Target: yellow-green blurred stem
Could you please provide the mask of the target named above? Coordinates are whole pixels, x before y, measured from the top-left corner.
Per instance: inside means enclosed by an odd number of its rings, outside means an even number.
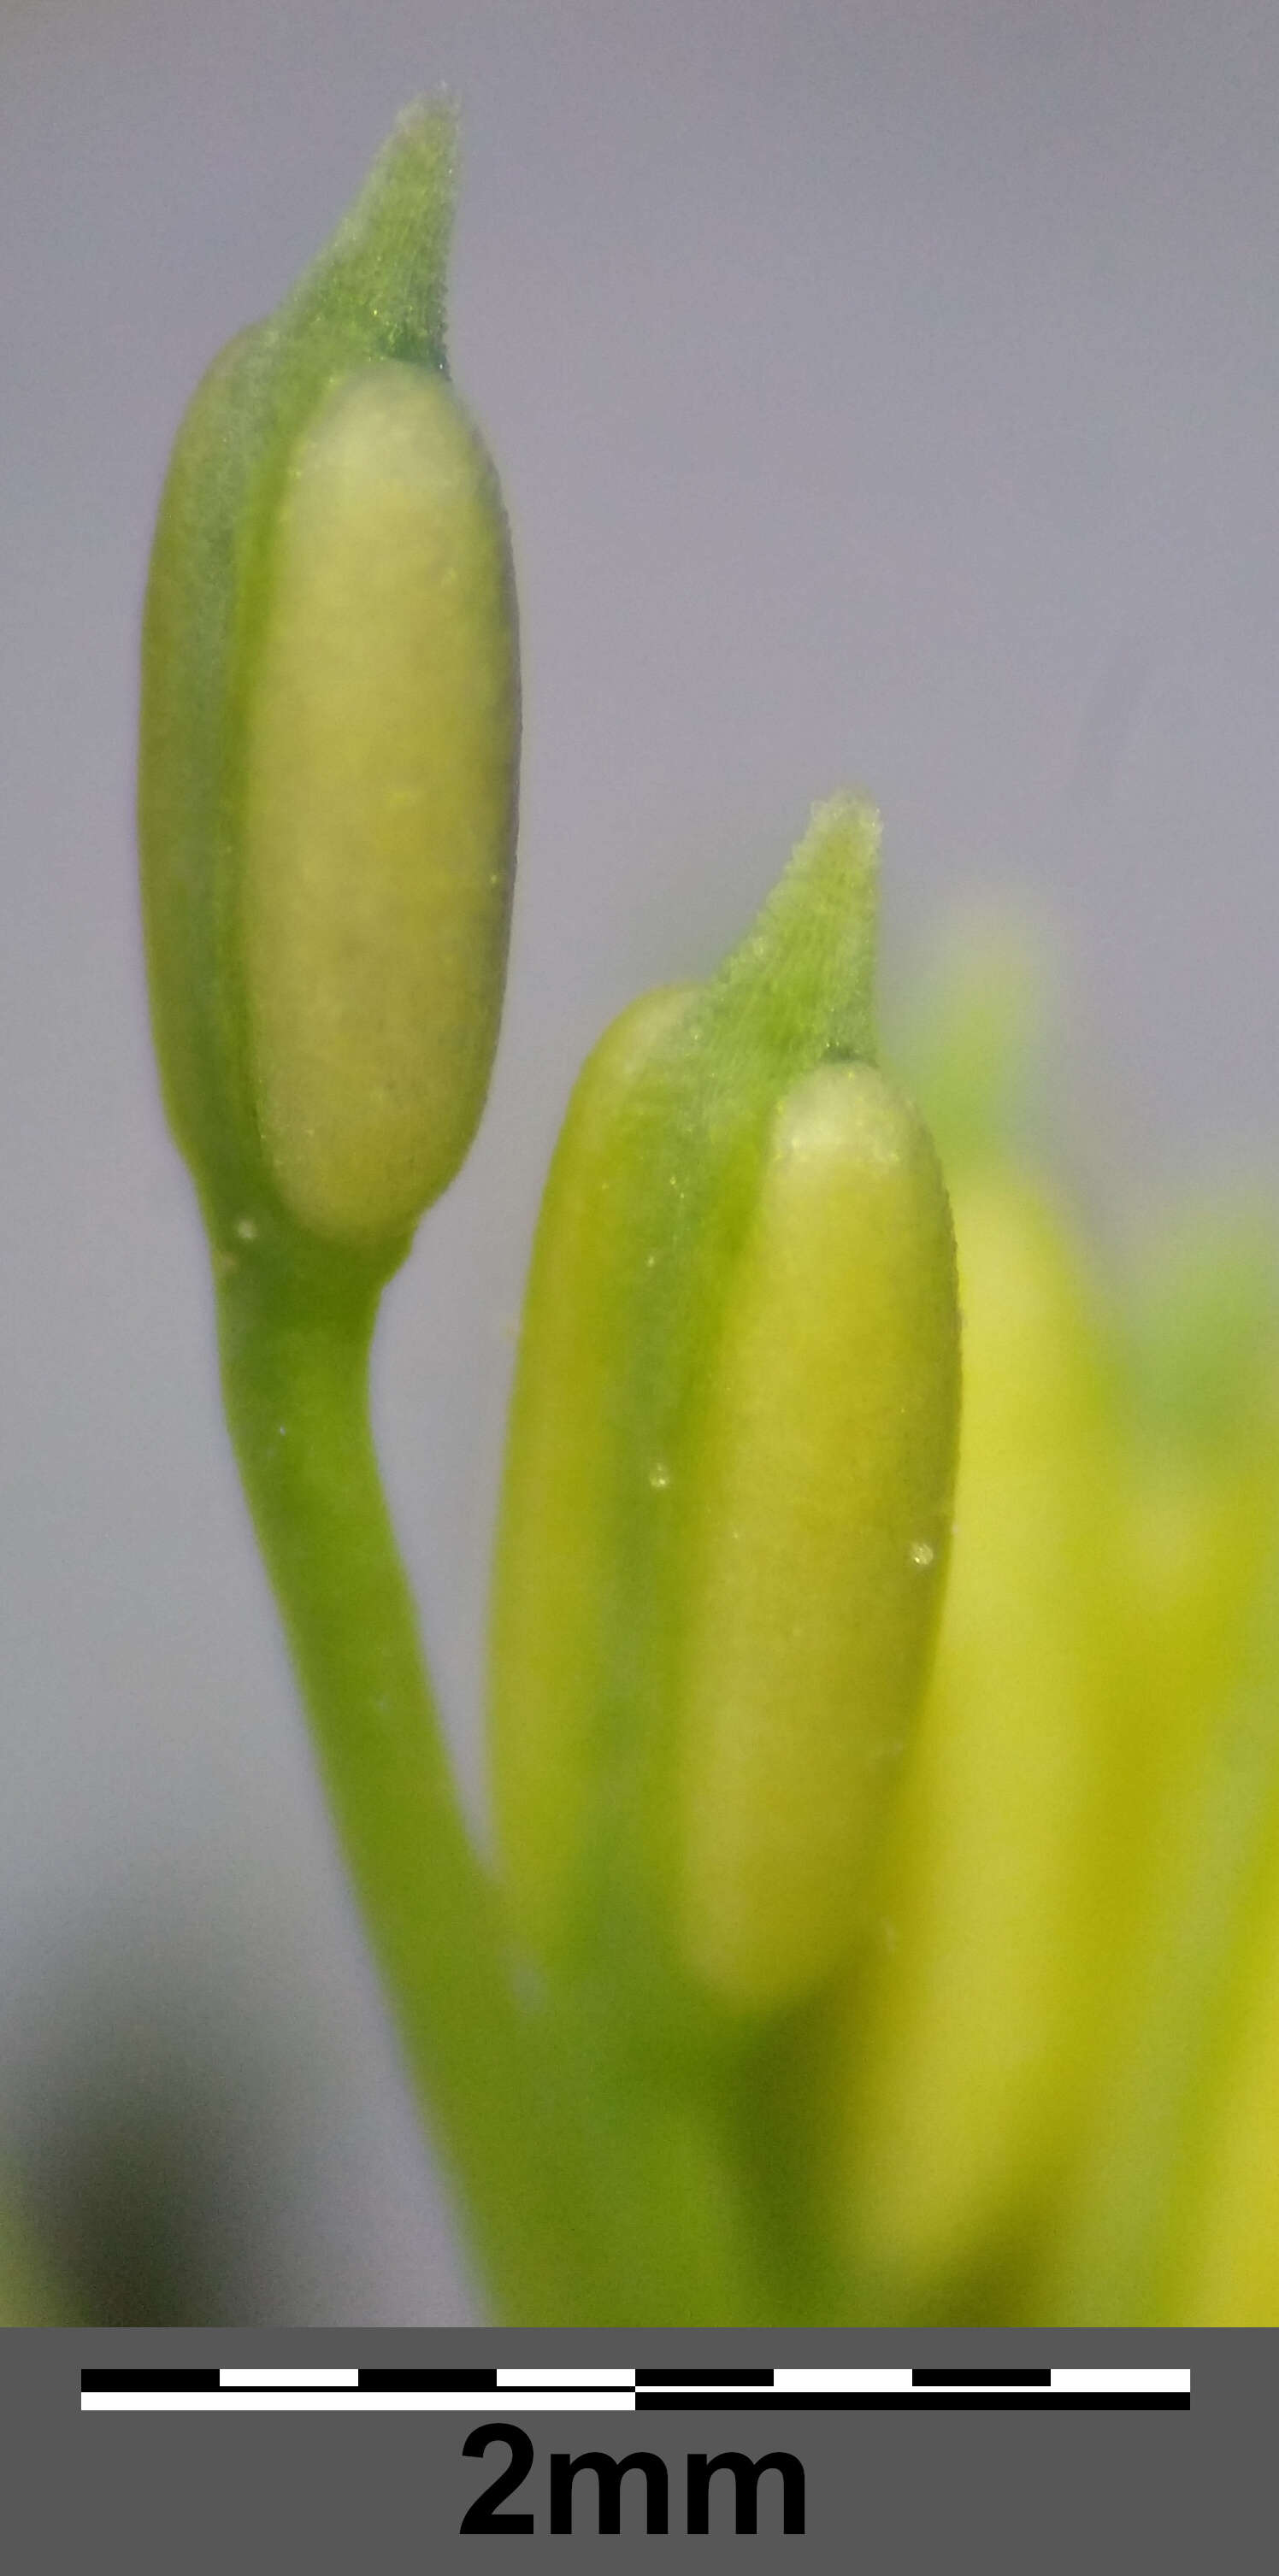
[[[572,2128],[513,1994],[495,1900],[462,1821],[417,1632],[415,1612],[383,1498],[368,1417],[367,1376],[377,1285],[340,1267],[320,1281],[247,1256],[224,1276],[218,1293],[222,1368],[228,1419],[261,1546],[283,1614],[342,1846],[390,1994],[414,2078],[468,2203],[479,2260],[501,2312],[527,2322],[568,2321],[593,2305],[588,2289],[591,2225],[573,2174]]]

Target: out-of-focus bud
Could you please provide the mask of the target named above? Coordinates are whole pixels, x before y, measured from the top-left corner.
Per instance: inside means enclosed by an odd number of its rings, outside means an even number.
[[[1209,2043],[1201,2059],[1193,2104],[1188,2177],[1174,2212],[1154,2321],[1184,2327],[1274,2328],[1279,2322],[1279,1937],[1279,1767],[1271,1756],[1268,1785],[1271,1813],[1266,1849],[1240,1909],[1231,1971],[1216,2001]],[[1279,1584],[1271,1576],[1263,1686],[1270,1700],[1272,1749],[1275,1644],[1279,1629]]]
[[[1108,1332],[1067,1226],[1003,1148],[1001,1091],[1021,1056],[1022,978],[1014,969],[1002,1009],[994,960],[984,1010],[953,1027],[957,1068],[939,1088],[941,1138],[956,1137],[950,1175],[964,1332],[964,1399],[951,1571],[934,1668],[875,1903],[876,1927],[831,2031],[833,2225],[879,2313],[971,2316],[990,2268],[1020,2256],[1071,2151],[1097,2067],[1121,1871],[1111,1837],[1125,1816],[1130,1759],[1114,1678],[1120,1574],[1121,1490]],[[970,1038],[980,1060],[959,1080]],[[939,1017],[938,1071],[949,1042]]]
[[[1241,1200],[1198,1205],[1173,1238],[1153,1245],[1137,1295],[1131,1341],[1133,1468],[1131,1478],[1129,1612],[1134,1634],[1134,1669],[1145,1700],[1151,1776],[1143,1785],[1145,1803],[1185,1801],[1187,1761],[1195,1762],[1240,1665],[1273,1537],[1279,1457],[1279,1260],[1268,1210]]]
[[[1123,1708],[1135,1745],[1122,1845],[1131,1919],[1108,1980],[1114,1996],[1106,2059],[1081,2156],[1057,2207],[1034,2291],[1040,2312],[1066,2323],[1269,2324],[1279,2318],[1279,2196],[1274,2187],[1274,2112],[1279,2090],[1273,2007],[1279,1948],[1279,1747],[1274,1680],[1279,1629],[1279,1282],[1272,1220],[1256,1204],[1201,1204],[1174,1238],[1151,1246],[1127,1341],[1130,1447],[1124,1576]]]
[[[497,1037],[513,868],[518,744],[518,685],[514,593],[506,525],[491,462],[447,382],[443,332],[444,267],[452,199],[452,118],[437,108],[404,117],[349,217],[275,317],[233,342],[198,391],[178,439],[156,533],[145,622],[140,809],[144,902],[156,1038],[169,1112],[224,1250],[282,1227],[393,1265],[421,1212],[457,1171],[480,1115]]]
[[[870,811],[839,801],[822,809],[751,934],[704,990],[656,996],[624,1016],[583,1071],[552,1171],[534,1254],[508,1451],[494,1616],[492,1712],[498,1829],[515,1918],[533,1953],[554,1973],[665,1997],[679,1989],[736,2016],[786,2005],[818,1985],[853,1939],[877,1828],[924,1676],[946,1558],[958,1388],[957,1322],[949,1215],[937,1161],[916,1114],[869,1061],[876,827]]]

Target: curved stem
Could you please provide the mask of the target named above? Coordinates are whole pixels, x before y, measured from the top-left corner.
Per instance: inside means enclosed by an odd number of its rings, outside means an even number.
[[[710,2105],[688,2106],[638,2087],[555,2008],[524,2001],[515,1979],[498,1896],[465,1828],[419,1639],[416,1614],[383,1495],[368,1415],[368,1362],[380,1282],[342,1259],[287,1258],[260,1246],[220,1265],[218,1300],[222,1379],[228,1422],[257,1533],[288,1635],[335,1823],[417,2090],[464,2204],[494,2310],[510,2323],[724,2325],[763,2321],[767,2306]]]
[[[253,1519],[286,1626],[342,1846],[391,1998],[413,2077],[470,2212],[481,2266],[498,2308],[511,2322],[598,2322],[592,2284],[598,2233],[576,2120],[562,2080],[513,1986],[496,1895],[464,1826],[418,1637],[415,1610],[383,1498],[368,1417],[367,1376],[378,1284],[338,1267],[316,1278],[269,1258],[244,1257],[225,1267],[219,1285],[220,1348],[226,1412]]]

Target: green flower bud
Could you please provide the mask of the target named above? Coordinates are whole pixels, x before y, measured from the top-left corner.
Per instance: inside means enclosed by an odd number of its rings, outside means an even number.
[[[507,530],[493,469],[444,372],[443,275],[452,197],[452,121],[443,111],[415,109],[401,122],[350,216],[276,316],[231,344],[198,391],[178,439],[156,531],[144,635],[140,816],[144,901],[156,1037],[170,1117],[225,1245],[279,1225],[390,1265],[466,1153],[485,1098],[500,1012],[514,851],[519,718],[514,596]]]
[[[876,823],[868,810],[840,801],[821,809],[752,933],[705,989],[654,996],[624,1016],[584,1069],[552,1169],[532,1263],[508,1449],[494,1610],[492,1716],[498,1826],[513,1914],[531,1950],[554,1974],[617,1990],[669,2034],[678,1992],[739,2014],[777,2007],[815,1986],[850,1942],[886,1788],[923,1680],[946,1554],[958,1384],[953,1254],[943,1183],[920,1121],[869,1061]]]

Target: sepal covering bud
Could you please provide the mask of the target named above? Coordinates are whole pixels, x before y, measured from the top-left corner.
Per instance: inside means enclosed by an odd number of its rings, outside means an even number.
[[[275,316],[236,339],[203,381],[179,434],[156,532],[146,610],[139,803],[145,918],[157,1045],[169,1112],[217,1235],[232,1243],[281,1228],[393,1267],[419,1215],[457,1170],[479,1119],[497,1037],[513,867],[518,743],[517,645],[509,541],[493,466],[447,381],[443,329],[444,264],[452,198],[452,116],[421,107],[402,119],[350,216]]]
[[[712,2014],[750,2017],[796,2000],[827,1976],[855,1933],[868,1857],[925,1672],[946,1558],[958,1395],[958,1335],[950,1222],[939,1168],[919,1120],[869,1058],[877,819],[842,798],[821,809],[750,935],[705,988],[654,996],[625,1015],[590,1059],[575,1093],[544,1201],[524,1318],[499,1537],[491,1700],[499,1836],[516,1925],[551,1976],[624,1994],[634,2016],[669,2043],[683,1993],[694,2043]]]

